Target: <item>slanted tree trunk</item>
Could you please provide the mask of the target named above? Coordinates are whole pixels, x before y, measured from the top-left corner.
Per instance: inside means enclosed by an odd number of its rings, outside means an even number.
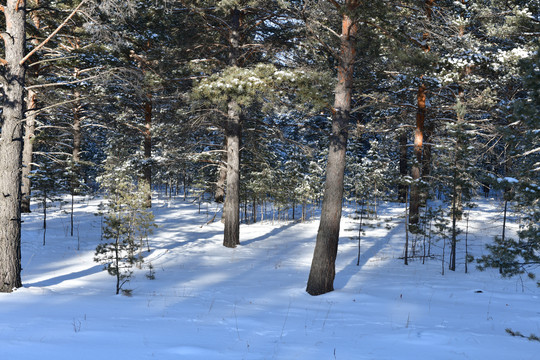
[[[25,124],[24,139],[22,161],[23,165],[22,170],[22,191],[21,212],[26,213],[30,213],[31,187],[31,183],[30,174],[32,169],[33,151],[33,142],[35,131],[36,115],[34,111],[36,106],[36,93],[29,89],[27,96],[27,115],[25,119]]]
[[[21,64],[25,50],[25,16],[26,0],[7,0],[4,10],[6,28],[2,36],[5,46],[5,60],[2,59],[4,69],[1,79],[4,94],[2,108],[2,126],[0,136],[0,292],[10,292],[17,288],[22,286],[21,277],[21,179],[23,134],[22,127],[24,117],[23,113],[25,77],[25,68]]]
[[[151,193],[152,189],[152,168],[150,162],[152,154],[152,138],[151,134],[152,114],[152,98],[151,94],[148,94],[144,106],[145,121],[144,138],[144,154],[145,162],[143,170],[143,179],[148,185],[150,190],[148,193],[145,206],[150,209],[152,205],[152,197]]]
[[[344,176],[349,120],[353,82],[354,66],[356,54],[354,46],[354,36],[357,31],[357,26],[346,13],[342,13],[341,45],[338,68],[338,80],[335,90],[335,98],[328,158],[326,172],[326,177],[324,195],[321,213],[321,218],[310,272],[306,290],[311,295],[318,295],[333,291],[333,284],[335,276],[335,262],[337,254],[342,206]],[[345,4],[348,10],[354,10],[359,4],[355,1],[347,0]]]

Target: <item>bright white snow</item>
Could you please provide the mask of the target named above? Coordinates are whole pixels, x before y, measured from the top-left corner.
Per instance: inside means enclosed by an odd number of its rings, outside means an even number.
[[[440,260],[431,259],[424,266],[418,259],[405,266],[401,258],[404,241],[402,205],[392,204],[381,207],[379,220],[369,220],[363,237],[360,266],[356,267],[358,221],[352,219],[352,208],[344,213],[334,293],[313,297],[304,292],[319,222],[241,225],[241,246],[229,250],[221,245],[223,226],[220,222],[204,225],[215,213],[214,205],[204,206],[199,214],[197,205],[180,200],[155,202],[154,209],[159,227],[151,240],[145,264],[154,265],[156,280],[146,279],[147,267],[136,271],[134,279],[124,287],[133,289],[133,297],[114,295],[114,279],[92,260],[100,235],[100,218],[94,215],[100,200],[77,203],[75,237],[69,236],[69,214],[57,206],[49,210],[46,246],[42,246],[43,233],[40,209],[24,217],[22,245],[24,287],[10,294],[0,294],[0,359],[378,359],[539,359],[540,343],[507,335],[506,327],[527,335],[540,333],[539,291],[533,281],[523,278],[501,279],[496,270],[480,273],[470,264],[470,274],[464,274],[464,234],[460,235],[457,272],[446,271],[442,277]],[[484,252],[483,244],[500,232],[501,205],[492,200],[492,204],[483,203],[471,213],[468,238],[471,250],[476,256]],[[436,243],[433,249],[439,253],[442,243]]]

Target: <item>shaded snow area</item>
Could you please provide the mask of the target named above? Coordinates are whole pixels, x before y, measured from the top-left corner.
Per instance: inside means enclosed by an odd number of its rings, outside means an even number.
[[[35,207],[32,214],[24,215],[22,246],[24,287],[10,294],[0,294],[0,359],[365,359],[540,359],[540,343],[506,334],[507,327],[525,335],[540,334],[540,291],[533,281],[523,278],[501,279],[496,269],[480,273],[471,263],[468,274],[464,273],[464,233],[460,234],[457,271],[441,273],[440,255],[428,260],[413,259],[408,266],[403,265],[404,211],[402,204],[380,205],[378,219],[367,219],[360,263],[357,267],[358,223],[352,208],[346,210],[343,217],[334,292],[312,298],[305,291],[319,222],[259,223],[241,226],[241,246],[231,250],[221,246],[223,226],[220,221],[205,225],[215,212],[215,205],[204,206],[200,213],[197,204],[181,201],[156,201],[153,208],[159,227],[151,238],[143,269],[136,269],[132,281],[124,287],[132,290],[132,296],[115,295],[115,279],[93,261],[95,249],[100,240],[100,217],[95,215],[100,200],[81,201],[76,204],[74,237],[70,237],[68,212],[57,204],[48,211],[46,242],[44,247],[41,209]],[[468,237],[471,252],[477,257],[485,252],[483,244],[501,232],[502,215],[500,202],[483,202],[471,212]],[[155,268],[155,280],[146,279],[149,263]],[[433,243],[431,252],[441,254],[442,242]],[[458,224],[465,230],[465,221]]]

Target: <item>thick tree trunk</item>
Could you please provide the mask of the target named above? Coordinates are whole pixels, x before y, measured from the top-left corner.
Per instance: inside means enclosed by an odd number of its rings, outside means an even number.
[[[415,161],[412,167],[411,174],[414,181],[411,187],[410,212],[409,220],[410,224],[417,224],[419,220],[419,209],[421,201],[421,192],[419,183],[421,175],[422,158],[423,152],[424,128],[426,108],[426,88],[423,84],[418,87],[417,104],[416,127],[414,141],[414,149]]]
[[[240,244],[239,237],[239,213],[240,209],[239,198],[240,168],[240,152],[241,130],[241,120],[240,107],[235,101],[231,100],[228,105],[228,123],[226,127],[227,151],[227,179],[226,177],[227,189],[223,213],[225,222],[224,238],[223,245],[226,247],[233,248]]]
[[[22,286],[21,277],[21,245],[20,241],[21,229],[21,179],[23,131],[22,132],[25,73],[25,69],[20,63],[24,57],[25,45],[25,0],[8,0],[4,9],[6,30],[3,35],[5,46],[5,60],[4,73],[1,79],[4,92],[2,119],[2,125],[0,137],[0,292],[10,292],[14,289]]]
[[[143,180],[148,184],[149,190],[147,197],[145,206],[150,209],[152,205],[152,198],[151,194],[152,188],[152,168],[150,163],[152,154],[152,138],[151,134],[152,114],[152,99],[151,94],[147,94],[147,99],[144,106],[145,121],[144,138],[144,152],[145,162],[143,170]]]
[[[337,254],[342,206],[345,162],[352,91],[355,57],[354,38],[357,28],[347,14],[342,14],[341,48],[338,69],[338,80],[335,90],[334,112],[332,122],[332,130],[327,165],[325,187],[319,228],[310,272],[306,290],[310,295],[318,295],[333,291],[333,284],[335,276],[335,262]],[[351,1],[347,1],[345,6],[352,7]]]
[[[239,200],[240,182],[240,148],[242,128],[241,117],[241,110],[240,105],[233,99],[229,99],[228,106],[227,121],[225,131],[225,138],[227,150],[227,168],[225,201],[223,211],[224,222],[225,224],[223,246],[233,248],[240,244],[239,236],[240,208]],[[229,61],[229,66],[239,66],[240,32],[242,12],[235,7],[230,13],[230,30],[229,40],[230,44]]]
[[[22,170],[22,191],[21,212],[26,213],[30,213],[31,187],[31,183],[30,174],[32,169],[33,151],[33,142],[35,131],[36,115],[34,112],[36,105],[36,94],[31,90],[29,90],[27,96],[27,115],[25,119],[25,124],[24,139],[22,161],[23,165]]]

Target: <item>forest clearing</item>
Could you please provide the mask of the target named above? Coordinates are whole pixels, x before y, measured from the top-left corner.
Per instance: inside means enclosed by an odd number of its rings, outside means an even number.
[[[42,244],[42,215],[38,209],[25,216],[23,227],[23,287],[10,294],[0,294],[1,358],[33,359],[37,357],[58,359],[112,357],[146,359],[537,359],[539,343],[507,334],[506,329],[527,335],[540,333],[539,290],[534,281],[524,278],[501,278],[496,268],[479,273],[472,262],[466,275],[464,271],[464,233],[460,236],[457,270],[441,272],[442,240],[433,238],[432,255],[423,265],[421,257],[411,259],[408,266],[403,265],[404,227],[404,204],[382,203],[377,217],[365,219],[360,262],[357,266],[359,220],[353,207],[345,207],[336,268],[335,292],[313,297],[305,292],[317,228],[317,220],[261,222],[241,225],[242,244],[232,250],[221,245],[223,225],[219,220],[207,225],[218,205],[210,203],[199,205],[193,201],[159,199],[154,206],[158,227],[149,242],[150,252],[144,249],[145,261],[124,288],[132,290],[130,296],[114,295],[114,278],[93,260],[96,246],[100,241],[100,217],[96,215],[101,199],[86,200],[80,198],[75,207],[76,232],[72,238],[69,234],[69,213],[59,209],[58,202],[49,211],[46,245]],[[471,210],[468,237],[470,252],[476,257],[485,252],[484,244],[490,242],[502,227],[502,202],[481,199],[477,208]],[[512,213],[508,233],[515,233],[518,214]],[[148,278],[150,263],[155,276],[153,280]]]

